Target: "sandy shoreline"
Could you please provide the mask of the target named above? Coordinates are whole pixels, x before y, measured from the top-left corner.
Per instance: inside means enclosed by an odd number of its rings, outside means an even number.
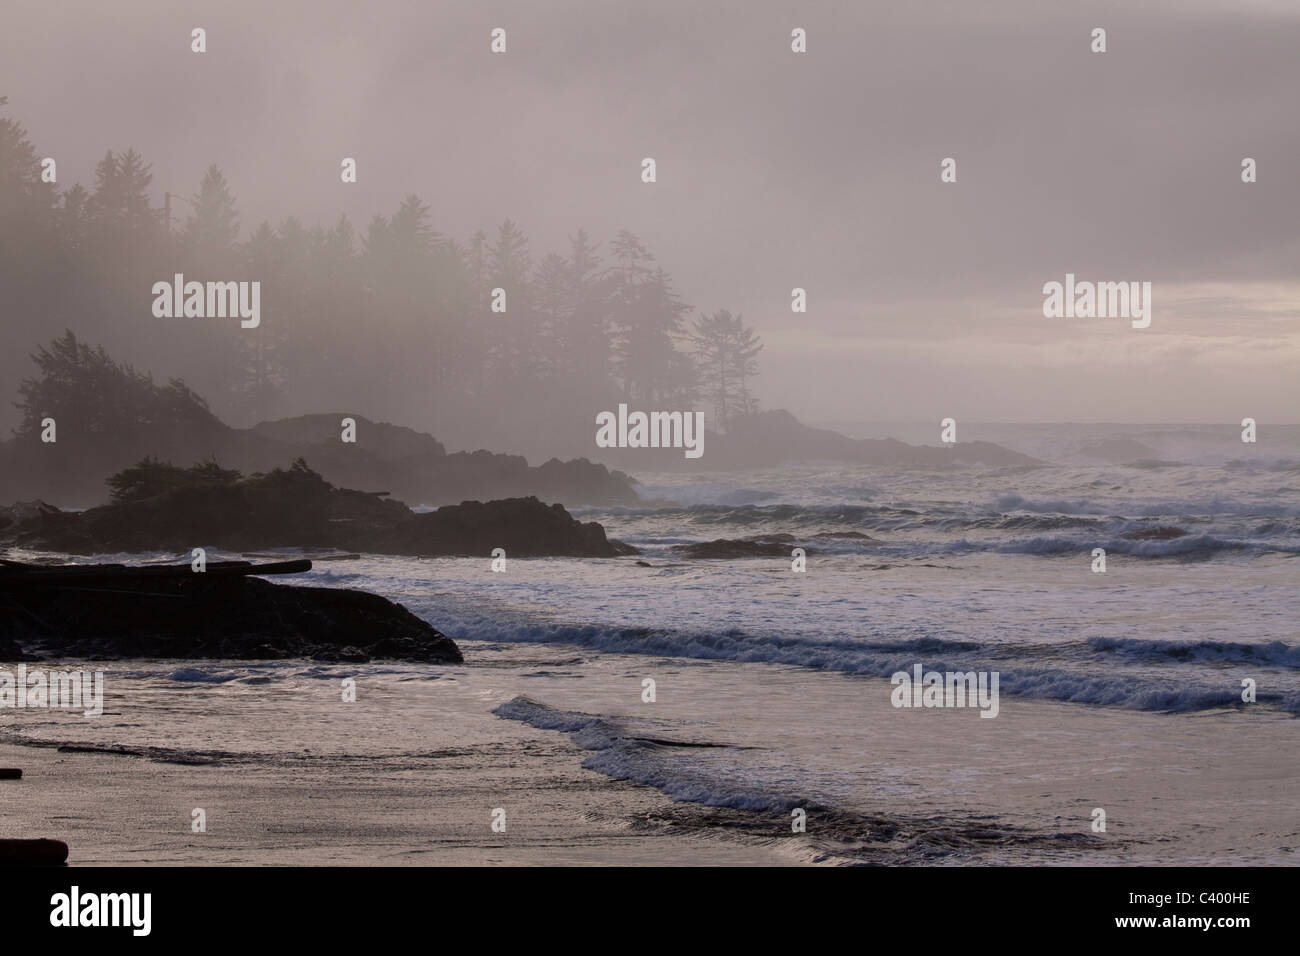
[[[483,709],[480,716],[494,740],[477,735],[469,746],[451,746],[452,728],[428,741],[429,747],[419,754],[306,753],[265,759],[230,752],[219,738],[210,741],[216,754],[137,756],[57,749],[57,732],[40,745],[0,742],[0,765],[23,768],[22,781],[0,781],[0,837],[40,836],[66,841],[73,865],[600,865],[604,864],[741,865],[791,865],[807,858],[787,841],[754,839],[728,830],[675,829],[648,821],[673,815],[673,801],[650,787],[612,779],[579,766],[585,754],[563,735],[492,717]],[[93,723],[66,716],[63,723],[71,740],[94,735]],[[492,810],[506,809],[506,833],[492,832]],[[192,810],[205,809],[207,832],[192,831]],[[115,663],[98,663],[111,673]]]
[[[495,865],[706,864],[785,865],[798,859],[776,847],[695,831],[685,836],[637,830],[629,821],[635,816],[669,808],[670,801],[646,787],[612,781],[576,767],[572,776],[554,774],[554,763],[524,753],[496,778],[446,788],[447,782],[398,772],[379,782],[367,768],[300,768],[279,772],[155,763],[144,759],[2,744],[0,764],[24,768],[23,782],[2,782],[6,810],[0,832],[5,836],[40,835],[69,843],[71,865]],[[508,808],[507,833],[492,834],[485,807],[494,801]],[[206,808],[208,832],[191,833],[191,803]],[[447,775],[456,776],[456,759],[448,758]]]
[[[1290,716],[1239,711],[1176,715],[1003,697],[999,718],[985,721],[974,711],[900,711],[890,706],[888,681],[772,665],[590,653],[562,645],[466,643],[466,665],[432,668],[426,665],[314,665],[309,662],[103,662],[108,688],[106,714],[95,721],[64,713],[8,711],[0,765],[22,767],[24,780],[0,782],[0,836],[64,839],[74,865],[381,865],[701,864],[786,865],[819,862],[961,865],[987,864],[1290,863],[1300,840],[1300,814],[1292,801],[1300,771],[1284,758],[1296,726]],[[571,714],[594,715],[621,736],[618,746],[600,751],[582,734],[497,716],[501,704],[527,696],[561,724]],[[808,834],[791,834],[789,807],[739,808],[735,794],[757,806],[769,794],[799,799],[808,809]],[[356,672],[358,703],[340,704],[337,682]],[[639,697],[645,676],[656,679],[659,699],[648,705]],[[1108,832],[1090,831],[1093,808],[1107,809]],[[138,756],[57,747],[133,747]],[[207,833],[191,832],[191,810],[206,811]],[[506,810],[506,833],[491,831],[495,808]]]

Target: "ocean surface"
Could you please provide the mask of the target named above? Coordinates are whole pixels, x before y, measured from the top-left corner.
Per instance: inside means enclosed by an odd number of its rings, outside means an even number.
[[[105,662],[107,714],[96,721],[50,711],[6,715],[0,740],[29,747],[74,744],[170,764],[313,772],[338,764],[446,790],[476,788],[526,753],[577,795],[585,779],[654,795],[627,823],[646,839],[624,853],[614,839],[579,839],[624,823],[590,816],[625,799],[627,790],[590,790],[590,810],[554,811],[547,834],[522,860],[551,859],[558,838],[564,861],[655,862],[653,834],[663,834],[677,861],[704,862],[717,845],[769,847],[792,862],[971,863],[1296,863],[1300,825],[1300,426],[1261,426],[1259,443],[1243,444],[1235,426],[967,425],[960,439],[994,441],[1041,460],[1039,465],[932,472],[807,462],[747,473],[638,474],[645,508],[571,509],[642,552],[622,559],[514,559],[493,573],[490,559],[365,558],[320,564],[298,583],[366,589],[400,602],[462,645],[466,665],[324,665],[307,662]],[[924,671],[998,672],[998,716],[984,720],[977,708],[895,708],[890,675],[920,665]],[[792,571],[792,556],[702,560],[682,556],[679,545],[773,535],[806,553],[806,571]],[[849,435],[937,443],[937,427],[833,423]],[[515,788],[517,832],[540,819],[544,802]],[[481,833],[494,798],[487,792],[466,812]],[[358,703],[339,703],[339,681],[357,679]],[[383,806],[359,806],[347,815],[382,822]],[[1105,573],[1093,571],[1095,548],[1105,549]]]

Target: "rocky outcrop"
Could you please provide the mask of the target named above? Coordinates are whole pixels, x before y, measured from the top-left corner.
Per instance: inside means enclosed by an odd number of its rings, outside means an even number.
[[[412,504],[434,507],[468,499],[534,496],[575,506],[633,504],[639,501],[631,477],[587,460],[550,460],[535,467],[521,456],[483,451],[449,453],[433,436],[402,426],[372,421],[351,410],[266,422],[251,428],[233,428],[214,415],[202,398],[177,379],[163,385],[68,334],[41,351],[44,377],[24,383],[24,390],[41,397],[10,440],[0,441],[0,501],[39,496],[62,507],[85,507],[97,501],[104,478],[146,457],[180,464],[211,459],[250,474],[301,457],[307,457],[325,478],[338,486],[387,491]],[[58,441],[43,441],[41,422],[47,417],[57,421]],[[350,420],[349,441],[343,441],[343,420]]]
[[[437,663],[460,663],[463,659],[456,643],[402,607],[376,595],[353,590],[283,585],[240,574],[198,573],[184,564],[162,575],[159,568],[102,567],[89,569],[103,578],[33,579],[12,568],[0,568],[0,659],[19,660],[47,657],[97,659],[132,658],[196,659],[201,658],[253,659],[308,658],[323,661],[364,661],[376,658]]]
[[[55,514],[59,512],[58,508],[45,502],[37,501],[20,502],[7,506],[0,505],[0,535],[21,523],[46,514]]]
[[[1128,540],[1148,541],[1152,540],[1157,541],[1171,540],[1187,536],[1191,533],[1178,527],[1159,525],[1135,530],[1122,534],[1121,537]]]
[[[722,539],[672,546],[671,550],[686,558],[709,559],[731,559],[755,557],[790,557],[793,547],[802,547],[806,556],[814,555],[818,552],[802,543],[806,540],[848,540],[870,545],[881,543],[876,539],[857,531],[819,532],[806,538],[798,538],[788,533],[773,533],[756,535],[740,539]]]
[[[470,555],[490,555],[495,548],[501,548],[511,557],[549,556],[607,557],[636,553],[636,549],[617,541],[609,541],[599,523],[577,521],[559,504],[547,506],[533,496],[487,502],[471,501],[412,516],[382,542],[384,548],[371,548],[389,553],[437,556]]]
[[[701,458],[687,460],[680,449],[621,449],[605,451],[601,458],[622,467],[643,470],[724,470],[771,467],[789,461],[847,461],[873,466],[934,470],[948,470],[963,466],[1008,467],[1039,464],[1036,459],[990,442],[959,442],[949,446],[916,446],[894,439],[854,439],[834,431],[805,425],[786,410],[771,410],[733,419],[724,435],[707,431]]]
[[[673,546],[672,550],[684,557],[700,559],[730,559],[756,557],[789,557],[795,544],[782,540],[760,539],[717,539],[712,541]],[[807,554],[814,553],[805,548]]]
[[[549,502],[562,501],[575,506],[586,505],[636,504],[639,500],[632,478],[583,458],[564,461],[554,458],[534,467],[522,456],[481,451],[448,453],[432,436],[412,429],[341,413],[311,415],[259,424],[250,434],[275,446],[280,461],[305,456],[326,479],[340,486],[386,490],[396,497],[416,505],[439,506],[475,498],[486,499],[535,496]],[[356,442],[340,442],[340,421],[349,416],[356,424]]]
[[[423,556],[489,556],[496,547],[513,556],[608,557],[635,552],[628,546],[609,541],[599,523],[577,521],[559,504],[549,506],[534,497],[483,502],[467,501],[420,515],[387,496],[334,487],[299,459],[292,467],[246,478],[204,466],[184,470],[148,462],[113,477],[119,500],[81,513],[29,506],[0,512],[14,515],[7,527],[0,527],[0,541],[26,548],[72,554],[186,552],[198,546],[241,552],[290,547]]]

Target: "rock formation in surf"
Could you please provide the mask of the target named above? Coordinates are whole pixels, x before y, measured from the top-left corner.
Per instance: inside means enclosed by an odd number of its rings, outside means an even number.
[[[110,478],[113,501],[83,512],[61,511],[38,501],[0,509],[0,544],[72,554],[138,553],[164,551],[188,553],[194,547],[214,547],[238,552],[290,547],[423,556],[489,556],[498,547],[511,556],[547,556],[610,557],[635,551],[624,544],[608,540],[599,523],[577,521],[559,504],[549,506],[534,497],[481,502],[469,501],[421,514],[384,495],[335,487],[299,459],[291,467],[246,477],[210,461],[183,468],[148,459]]]
[[[251,659],[307,658],[323,661],[365,661],[376,658],[436,663],[458,663],[464,660],[455,642],[402,607],[379,596],[355,590],[284,585],[249,576],[230,566],[217,564],[198,574],[185,565],[170,568],[109,566],[47,568],[0,564],[0,659],[22,661],[47,657],[92,659],[139,658],[189,659],[206,658]]]

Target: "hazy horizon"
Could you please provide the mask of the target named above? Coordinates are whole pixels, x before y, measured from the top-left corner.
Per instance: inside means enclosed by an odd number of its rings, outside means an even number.
[[[726,308],[743,316],[765,342],[754,390],[764,408],[788,408],[803,420],[1208,423],[1296,421],[1300,400],[1300,240],[1296,239],[1298,126],[1278,123],[1300,82],[1300,7],[1283,3],[1097,3],[1084,13],[1013,0],[974,11],[957,2],[911,7],[666,2],[640,11],[572,0],[536,10],[523,3],[230,3],[207,9],[146,0],[116,6],[15,0],[3,38],[2,115],[22,123],[39,155],[58,159],[58,189],[92,184],[104,151],[134,148],[154,167],[150,199],[192,194],[209,163],[223,169],[240,213],[240,237],[290,216],[329,227],[344,213],[358,230],[414,192],[432,207],[432,228],[461,242],[510,218],[528,235],[535,263],[583,227],[602,248],[622,228],[641,237],[695,314]],[[1092,281],[1150,281],[1155,289],[1152,327],[1134,330],[1124,318],[1044,319],[1042,286],[1070,274]],[[358,414],[429,427],[417,401],[404,421],[378,398],[346,397]],[[114,355],[166,377],[186,371],[139,358],[128,341],[105,343]],[[508,53],[489,53],[489,30],[508,29]],[[208,53],[190,53],[189,30],[207,29]],[[359,181],[342,185],[338,163],[355,156]],[[790,289],[807,289],[808,313],[791,314]],[[639,181],[642,157],[657,158],[658,182]],[[808,53],[790,52],[791,28],[807,29]],[[1108,30],[1107,53],[1089,51],[1093,26]],[[1240,160],[1257,159],[1258,182],[1241,183]],[[957,159],[957,182],[939,183],[943,158]],[[382,333],[382,317],[358,317]]]

